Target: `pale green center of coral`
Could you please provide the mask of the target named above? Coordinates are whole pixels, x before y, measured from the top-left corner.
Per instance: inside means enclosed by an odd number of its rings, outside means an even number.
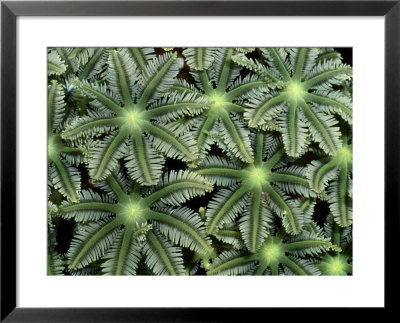
[[[261,182],[264,177],[264,173],[262,169],[263,168],[254,168],[251,172],[252,178],[255,180],[253,181]]]
[[[246,179],[247,180],[253,185],[260,185],[266,182],[267,181],[268,173],[266,170],[261,167],[256,167],[252,165],[248,169],[248,175]]]
[[[280,256],[282,256],[281,244],[279,243],[269,243],[265,245],[263,249],[263,253],[266,258],[269,262],[277,260]]]
[[[49,141],[48,146],[48,156],[53,156],[53,153],[54,155],[57,151],[56,148],[53,143]]]
[[[145,221],[141,215],[143,210],[139,203],[131,201],[127,203],[122,205],[121,206],[121,211],[119,214],[124,224],[133,223],[141,223]]]
[[[337,158],[339,164],[344,163],[352,163],[352,152],[351,147],[342,147],[337,153],[335,157],[336,158]]]
[[[225,100],[224,96],[218,95],[219,94],[214,94],[210,97],[211,107],[213,109],[220,109],[224,107]]]
[[[135,127],[138,126],[142,119],[141,113],[137,111],[133,110],[130,110],[125,113],[126,124],[131,127]]]
[[[304,92],[304,90],[301,84],[301,83],[296,82],[292,82],[287,86],[286,90],[288,93],[292,98],[296,98],[301,97]]]
[[[60,139],[59,141],[56,135],[50,135],[48,139],[48,158],[51,159],[55,157],[59,154],[60,146]]]
[[[279,254],[279,249],[276,245],[272,245],[271,247],[266,250],[266,256],[269,258],[276,258]]]
[[[340,258],[338,257],[333,257],[335,258],[331,258],[329,262],[329,271],[334,275],[342,274],[344,271],[344,264]]]
[[[341,270],[342,268],[342,263],[341,265],[340,261],[337,260],[335,261],[331,264],[332,268],[333,271],[337,272]]]

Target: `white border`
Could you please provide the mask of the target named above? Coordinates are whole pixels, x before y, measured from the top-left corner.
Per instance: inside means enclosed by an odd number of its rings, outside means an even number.
[[[277,17],[237,18],[226,17],[222,18],[145,18],[68,18],[18,17],[18,25],[18,190],[18,292],[18,307],[107,307],[111,306],[130,307],[247,306],[383,306],[383,246],[384,192],[383,180],[384,122],[384,19],[363,17],[313,18],[281,18]],[[46,191],[47,187],[46,138],[46,83],[46,46],[157,46],[162,47],[185,46],[306,46],[353,47],[354,77],[354,275],[350,277],[122,277],[46,277]]]

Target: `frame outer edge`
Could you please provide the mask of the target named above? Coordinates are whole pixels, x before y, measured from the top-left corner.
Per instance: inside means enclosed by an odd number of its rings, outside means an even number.
[[[1,115],[1,193],[1,241],[1,281],[1,291],[0,295],[1,301],[1,321],[16,308],[16,16],[3,2],[1,5]]]
[[[240,0],[233,1],[225,0],[194,0],[188,1],[176,0],[168,1],[162,0],[148,1],[97,1],[94,6],[94,1],[6,1],[7,6],[18,16],[383,16],[392,6],[396,4],[397,0],[358,0],[354,1],[338,0],[308,0],[304,1],[298,0],[250,0],[246,1]]]
[[[394,239],[399,237],[400,219],[400,154],[400,50],[400,2],[398,2],[388,13],[385,17],[385,123],[385,150],[384,157],[385,169],[384,171],[385,191],[384,203],[385,207],[385,308],[398,309],[398,304],[394,298],[395,286],[400,286],[399,275],[393,262],[393,258],[388,259],[398,253],[398,244],[393,239],[391,243],[390,238]],[[392,300],[389,301],[390,289],[392,293]]]
[[[62,13],[62,7],[53,2],[54,8],[46,8],[46,2],[8,2],[1,2],[1,105],[0,116],[1,130],[0,134],[1,146],[1,191],[0,195],[1,211],[0,231],[1,235],[0,243],[1,253],[0,284],[1,321],[13,322],[37,320],[44,322],[65,322],[70,319],[81,323],[81,319],[98,317],[100,321],[104,321],[95,313],[102,314],[113,312],[117,314],[115,322],[125,322],[129,315],[136,313],[146,314],[146,321],[151,321],[150,312],[154,315],[169,312],[168,308],[148,311],[141,309],[82,309],[34,309],[16,308],[16,217],[12,216],[16,214],[16,39],[16,16],[54,15],[58,16],[73,15],[85,15],[78,13],[78,6]],[[360,16],[364,15],[377,16],[386,14],[385,21],[385,170],[385,254],[397,251],[396,245],[388,243],[388,236],[399,233],[400,222],[399,217],[399,191],[400,173],[399,164],[400,150],[398,121],[400,120],[400,66],[399,62],[400,52],[400,2],[396,1],[382,1],[380,6],[369,6],[356,14]],[[389,276],[389,259],[385,256],[385,287]],[[191,309],[178,309],[189,314],[200,314],[201,310]],[[388,292],[385,288],[385,305],[393,308],[396,304],[388,303]],[[173,317],[179,321],[179,314],[175,311]],[[188,319],[197,317],[192,315],[182,315]],[[399,286],[394,281],[390,281],[391,286]],[[353,7],[349,15],[355,15]],[[393,273],[390,279],[394,279],[397,273]],[[250,308],[240,310],[249,313]],[[74,2],[65,2],[71,7]],[[237,313],[239,309],[228,309]],[[212,309],[217,312],[225,310],[221,309]],[[336,15],[334,10],[330,15]],[[298,12],[294,15],[303,15]]]

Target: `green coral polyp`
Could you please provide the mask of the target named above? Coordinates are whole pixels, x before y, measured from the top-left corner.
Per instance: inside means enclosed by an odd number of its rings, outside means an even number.
[[[130,140],[130,158],[135,159],[131,163],[127,163],[128,173],[134,179],[140,179],[140,184],[151,185],[156,184],[161,171],[160,165],[166,156],[193,162],[197,157],[197,152],[191,133],[180,134],[178,129],[166,128],[163,121],[158,120],[168,114],[174,120],[187,112],[192,105],[199,110],[204,103],[190,102],[183,96],[177,97],[168,97],[163,94],[177,74],[179,69],[176,53],[166,53],[149,61],[148,66],[137,63],[137,58],[130,50],[122,48],[112,51],[108,59],[108,68],[106,72],[106,83],[93,82],[89,83],[85,80],[73,80],[74,86],[95,101],[92,102],[99,111],[83,118],[77,116],[67,125],[67,129],[62,134],[63,139],[74,141],[87,136],[99,141],[89,151],[89,169],[91,177],[96,180],[104,180],[118,165],[118,160],[126,142]],[[113,130],[109,135],[98,139],[94,138],[99,132],[106,133]]]
[[[312,262],[307,259],[310,255],[322,254],[326,253],[329,249],[336,250],[337,247],[317,234],[309,232],[304,232],[296,238],[288,238],[284,231],[280,231],[275,235],[269,235],[259,250],[254,253],[250,253],[243,251],[233,253],[229,252],[223,252],[213,263],[208,273],[211,274],[221,274],[225,275],[237,271],[245,272],[251,268],[254,275],[264,275],[266,274],[279,275],[280,267],[291,274],[300,275],[318,275],[322,272]]]
[[[65,203],[60,207],[61,215],[68,217],[78,217],[78,221],[84,223],[91,220],[91,215],[100,213],[100,217],[106,216],[107,224],[79,235],[73,242],[68,255],[70,262],[70,269],[82,268],[89,262],[99,258],[106,258],[111,260],[103,264],[105,269],[115,275],[135,273],[140,259],[138,253],[141,248],[145,255],[150,248],[159,261],[159,271],[171,274],[183,273],[181,254],[171,243],[178,243],[204,256],[213,252],[203,226],[199,225],[197,215],[189,209],[166,206],[153,209],[152,204],[165,198],[170,204],[177,205],[194,196],[201,195],[210,190],[210,185],[204,184],[204,179],[188,171],[176,173],[172,171],[161,186],[154,187],[150,194],[141,195],[140,187],[136,182],[131,193],[127,192],[126,187],[133,187],[131,183],[125,178],[114,174],[109,175],[103,185],[109,192],[113,192],[111,199],[93,193],[85,192],[82,200],[79,204]],[[104,252],[109,248],[107,235],[115,231],[122,235],[122,240],[107,256]],[[129,259],[128,248],[133,248],[134,257]],[[149,267],[154,268],[155,264],[147,258]],[[185,197],[180,194],[183,190],[187,193]],[[114,242],[118,241],[118,237],[112,236]],[[108,216],[115,213],[115,217]],[[137,240],[146,244],[139,244]],[[172,242],[165,239],[170,238]],[[93,252],[93,248],[98,251]]]
[[[194,94],[200,98],[205,98],[208,102],[207,107],[198,117],[198,131],[194,132],[195,138],[200,155],[199,162],[203,159],[206,153],[206,147],[215,142],[212,134],[216,133],[219,138],[227,137],[227,149],[231,150],[238,158],[247,163],[253,162],[252,150],[249,144],[248,131],[245,127],[246,126],[240,116],[244,111],[244,105],[237,100],[244,94],[258,87],[265,85],[263,81],[245,78],[241,78],[232,60],[232,55],[238,50],[233,48],[216,48],[212,49],[196,48],[188,48],[183,51],[183,55],[186,57],[188,65],[196,75],[195,82],[197,89],[194,88],[186,82],[171,88],[181,93],[187,91]],[[209,66],[213,61],[216,68],[205,69],[204,66]],[[221,140],[216,140],[217,144]],[[218,125],[218,131],[215,130]]]
[[[350,125],[352,121],[352,105],[351,98],[345,94],[343,90],[338,91],[333,87],[344,83],[352,72],[351,67],[334,59],[326,59],[318,60],[319,50],[315,48],[292,48],[288,50],[280,48],[261,48],[260,50],[267,64],[263,66],[245,57],[239,57],[238,63],[251,69],[270,80],[270,84],[274,86],[270,92],[262,98],[251,93],[247,97],[249,101],[249,110],[245,111],[244,116],[249,122],[250,127],[260,129],[274,130],[271,124],[275,122],[280,129],[287,154],[292,157],[300,158],[310,141],[305,139],[308,135],[327,155],[334,156],[340,148],[340,132],[336,130],[337,121],[333,115],[338,115]],[[287,85],[281,88],[281,84]]]
[[[322,262],[317,265],[320,269],[323,274],[328,275],[337,276],[341,276],[346,275],[352,271],[352,266],[347,262],[349,258],[340,254],[333,256],[326,254],[323,258]]]
[[[235,177],[240,184],[237,189],[226,195],[216,197],[216,202],[212,210],[206,210],[208,233],[215,233],[233,212],[228,209],[238,210],[242,197],[247,196],[252,200],[247,206],[247,210],[250,215],[242,224],[241,229],[244,239],[250,251],[256,252],[266,237],[262,233],[258,233],[259,227],[253,224],[263,222],[266,227],[271,217],[270,209],[264,209],[263,200],[272,205],[274,211],[281,217],[287,231],[295,235],[301,231],[302,219],[299,208],[287,198],[286,194],[295,192],[300,195],[310,195],[309,184],[306,178],[302,175],[303,169],[288,169],[286,173],[279,173],[274,169],[286,154],[280,142],[275,142],[275,148],[268,151],[265,162],[263,158],[267,142],[274,142],[274,136],[259,132],[253,138],[255,148],[255,161],[245,168],[237,169],[212,161],[218,165],[213,166],[203,165],[197,172],[212,179],[230,178]],[[286,192],[282,191],[282,187]]]

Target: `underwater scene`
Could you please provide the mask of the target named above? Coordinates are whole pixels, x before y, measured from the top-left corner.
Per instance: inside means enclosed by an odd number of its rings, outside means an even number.
[[[352,275],[352,48],[134,48],[80,48],[48,48],[48,275]]]

